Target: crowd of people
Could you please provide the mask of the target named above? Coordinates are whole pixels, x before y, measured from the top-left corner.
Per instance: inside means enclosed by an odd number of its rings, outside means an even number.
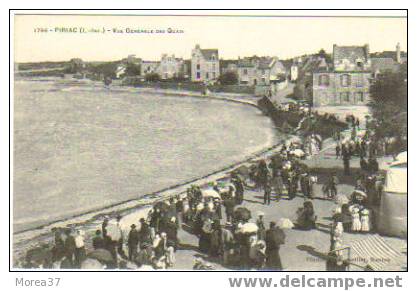
[[[265,225],[265,213],[259,213],[254,217],[249,209],[241,205],[245,199],[245,188],[263,192],[263,204],[279,203],[284,198],[292,201],[298,194],[304,198],[302,206],[296,210],[294,224],[288,227],[304,231],[317,229],[317,216],[314,209],[315,198],[333,200],[337,205],[333,213],[330,236],[329,269],[336,270],[346,266],[341,254],[342,236],[343,232],[372,232],[372,206],[378,204],[383,188],[383,176],[378,173],[377,155],[371,134],[358,135],[359,121],[352,116],[347,120],[351,125],[351,134],[349,138],[342,138],[340,134],[336,134],[336,159],[342,158],[346,177],[351,175],[349,161],[354,156],[360,157],[361,173],[357,178],[354,191],[348,196],[338,190],[339,178],[336,172],[330,173],[320,190],[316,185],[319,179],[295,152],[304,146],[297,142],[283,143],[277,152],[270,157],[256,162],[244,174],[240,168],[233,171],[228,179],[214,182],[203,189],[193,184],[186,192],[155,204],[146,216],[130,226],[128,232],[121,222],[121,215],[115,218],[105,217],[100,228],[95,230],[94,236],[87,237],[83,231],[69,228],[54,230],[54,241],[52,249],[47,244],[37,249],[44,249],[42,261],[37,260],[35,252],[28,252],[23,267],[63,268],[65,269],[86,268],[93,258],[105,268],[147,268],[158,269],[175,268],[177,249],[186,248],[179,240],[178,231],[182,229],[198,237],[198,251],[203,256],[195,260],[194,269],[211,269],[210,260],[229,268],[267,270],[282,270],[283,266],[279,252],[280,248],[285,242],[285,227],[271,220],[268,229]],[[323,193],[319,198],[319,192]]]

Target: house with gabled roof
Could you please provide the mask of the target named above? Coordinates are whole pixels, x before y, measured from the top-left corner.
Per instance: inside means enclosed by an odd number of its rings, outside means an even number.
[[[216,81],[220,75],[220,71],[219,54],[218,49],[201,49],[198,43],[192,51],[191,60],[191,80],[194,82],[203,82],[208,83]]]
[[[338,105],[365,105],[369,100],[370,79],[372,78],[372,66],[369,51],[369,45],[361,46],[342,46],[334,45],[333,48],[332,62],[331,66],[325,67],[318,67],[313,72],[313,97],[313,106]]]
[[[262,57],[254,56],[252,57],[247,57],[238,60],[237,68],[239,83],[240,85],[257,86],[269,86],[273,82],[275,82],[281,78],[286,75],[286,69],[283,64],[279,61],[277,57]]]

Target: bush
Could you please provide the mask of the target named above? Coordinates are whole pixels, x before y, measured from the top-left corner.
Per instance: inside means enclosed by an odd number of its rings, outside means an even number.
[[[155,73],[149,73],[145,75],[145,81],[150,82],[156,82],[160,80],[160,78],[159,74]]]
[[[238,83],[238,77],[236,73],[231,71],[229,71],[220,75],[220,76],[218,79],[219,83],[222,85],[234,85]]]

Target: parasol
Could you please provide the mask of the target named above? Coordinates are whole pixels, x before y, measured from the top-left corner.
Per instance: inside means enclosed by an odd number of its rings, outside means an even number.
[[[241,233],[256,233],[258,231],[258,227],[255,223],[249,222],[247,222],[239,227],[237,231]]]
[[[206,189],[208,190],[203,190],[202,192],[202,196],[205,197],[209,197],[221,199],[220,194],[216,191],[212,189]]]
[[[341,195],[336,195],[335,198],[335,203],[341,206],[341,205],[346,204],[350,203],[349,202],[349,199],[345,196],[347,195],[343,195],[339,194]]]
[[[286,218],[281,218],[278,222],[278,224],[276,224],[280,227],[278,228],[285,229],[290,229],[294,227],[294,225],[290,219]]]
[[[358,195],[364,197],[362,198],[367,198],[367,194],[364,192],[360,190],[354,190],[352,194]]]

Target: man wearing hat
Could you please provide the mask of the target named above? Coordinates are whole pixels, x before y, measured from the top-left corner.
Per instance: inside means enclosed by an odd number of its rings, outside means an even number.
[[[132,260],[136,258],[139,241],[139,234],[136,228],[136,226],[137,225],[133,224],[131,225],[131,229],[128,236],[128,256],[129,260]]]

